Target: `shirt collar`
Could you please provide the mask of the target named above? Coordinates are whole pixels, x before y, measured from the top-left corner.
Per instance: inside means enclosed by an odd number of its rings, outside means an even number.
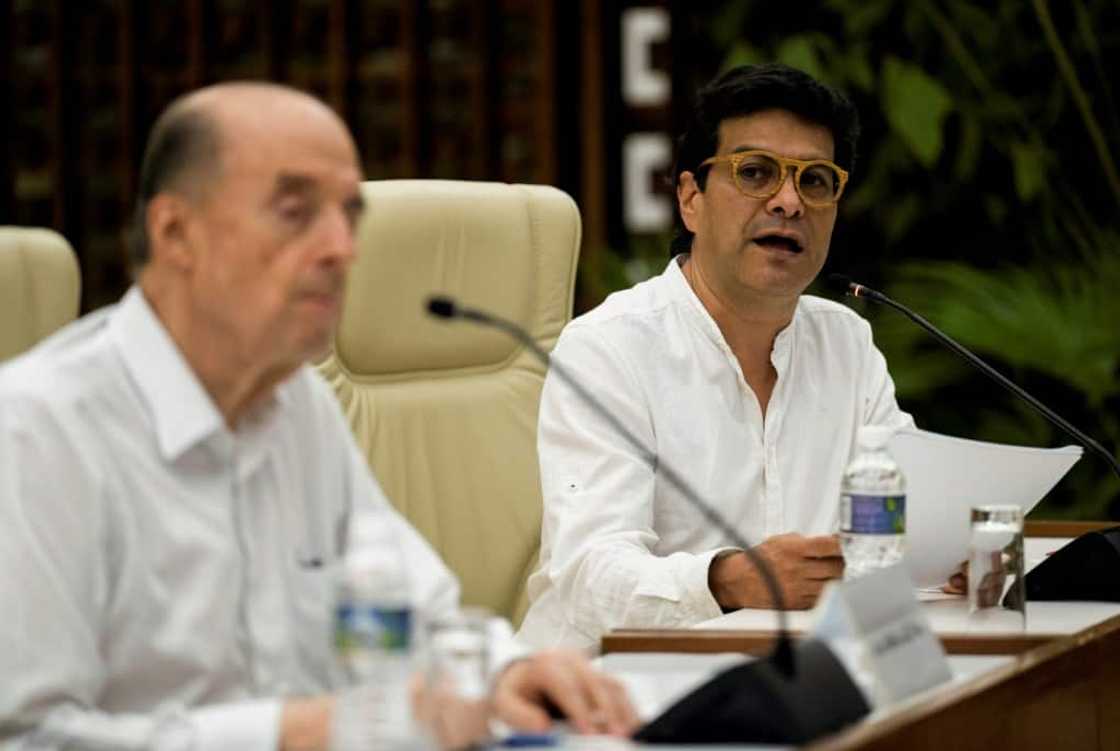
[[[710,313],[700,300],[684,275],[680,265],[687,254],[679,254],[671,260],[663,275],[673,298],[682,301],[693,313],[694,317],[708,336],[729,355],[733,357],[730,348],[719,327]],[[780,374],[787,365],[797,323],[801,315],[801,302],[800,298],[790,323],[777,334],[772,351],[771,359]]]
[[[165,460],[173,462],[194,446],[216,437],[228,452],[232,450],[234,437],[220,412],[138,286],[133,286],[125,295],[114,314],[110,325],[114,339],[128,373],[138,388],[152,416],[161,453]],[[287,404],[287,382],[279,385],[268,399],[246,416],[244,428],[253,433],[275,413],[275,406]]]
[[[142,395],[152,416],[161,453],[166,460],[174,461],[190,448],[215,434],[228,433],[221,414],[137,285],[133,286],[125,295],[113,317],[111,329],[126,369]]]

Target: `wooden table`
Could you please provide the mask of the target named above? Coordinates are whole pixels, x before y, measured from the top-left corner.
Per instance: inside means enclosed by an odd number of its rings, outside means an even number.
[[[981,674],[962,685],[951,685],[924,694],[880,717],[871,719],[809,746],[813,749],[985,749],[1099,749],[1103,751],[1120,749],[1120,616],[1115,616],[1102,623],[1019,654],[1010,664]]]
[[[949,655],[1004,655],[1008,657],[963,680],[954,681],[872,715],[848,729],[810,745],[811,749],[1081,749],[1120,750],[1120,604],[1092,603],[1029,603],[1026,633],[968,632],[963,601],[940,599],[923,604]],[[765,653],[774,639],[772,611],[737,611],[689,630],[617,630],[603,638],[602,652],[722,652]],[[1057,541],[1039,540],[1040,533],[1066,538],[1109,524],[1052,523],[1052,528],[1028,527],[1028,560],[1033,547],[1036,556]],[[794,636],[806,632],[809,626],[808,613],[789,613]]]

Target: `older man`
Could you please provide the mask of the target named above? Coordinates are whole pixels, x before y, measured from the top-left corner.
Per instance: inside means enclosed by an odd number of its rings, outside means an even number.
[[[601,306],[567,325],[553,356],[576,374],[644,443],[658,464],[670,465],[749,539],[775,570],[788,606],[812,606],[824,584],[842,574],[843,562],[834,534],[841,475],[862,424],[907,424],[895,401],[893,385],[866,323],[844,306],[802,294],[823,266],[853,156],[858,126],[855,109],[844,96],[800,72],[780,65],[732,69],[700,92],[691,124],[680,142],[676,171],[677,202],[682,228],[676,255],[662,275],[608,298]],[[757,571],[645,459],[561,383],[549,377],[542,396],[538,442],[545,510],[540,566],[529,582],[531,605],[519,636],[533,644],[594,646],[611,627],[687,626],[736,608],[773,605]]]
[[[456,606],[458,585],[427,543],[390,508],[355,446],[332,393],[305,363],[326,348],[339,315],[346,273],[354,258],[354,229],[362,210],[360,161],[345,125],[323,103],[295,91],[266,84],[226,84],[202,90],[175,102],[155,125],[144,160],[133,244],[140,276],[118,306],[85,317],[0,371],[0,570],[5,616],[0,622],[0,733],[34,747],[222,749],[327,748],[335,691],[344,683],[328,642],[333,592],[331,573],[347,546],[349,521],[357,513],[373,514],[392,530],[407,561],[416,606],[436,611]],[[572,655],[548,654],[516,662],[500,675],[492,697],[497,716],[516,726],[539,730],[549,723],[546,706],[557,705],[582,730],[627,731],[633,719],[619,688]]]

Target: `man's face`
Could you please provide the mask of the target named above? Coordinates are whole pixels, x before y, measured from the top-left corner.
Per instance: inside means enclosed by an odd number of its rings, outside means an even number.
[[[835,204],[820,208],[805,206],[789,176],[776,194],[768,199],[751,198],[738,192],[727,162],[711,165],[704,192],[699,190],[692,173],[683,172],[677,194],[685,226],[694,233],[691,260],[712,291],[727,301],[759,300],[763,298],[796,299],[818,274],[825,262],[837,211]],[[781,156],[805,160],[834,159],[834,142],[829,130],[784,110],[764,110],[720,123],[717,156],[759,148]]]
[[[272,111],[265,110],[246,120],[243,113],[222,125],[221,160],[218,176],[196,208],[191,223],[192,264],[189,270],[190,299],[195,320],[204,328],[199,333],[236,346],[239,359],[288,370],[326,350],[340,315],[346,273],[354,258],[354,230],[361,211],[360,173],[352,141],[341,124],[307,106],[279,107]]]

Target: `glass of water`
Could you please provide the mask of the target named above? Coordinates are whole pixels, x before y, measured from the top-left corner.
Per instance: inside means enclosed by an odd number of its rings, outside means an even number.
[[[443,748],[481,747],[489,737],[489,680],[490,660],[489,637],[491,614],[486,608],[467,607],[428,618],[424,624],[422,646],[424,661],[421,687],[415,699],[415,711],[420,729],[437,746]]]
[[[426,623],[425,649],[427,657],[427,679],[444,687],[465,699],[483,699],[488,692],[489,647],[488,638],[488,626],[491,615],[485,608],[467,607],[431,618]]]
[[[1020,507],[1012,505],[982,505],[971,508],[968,582],[969,624],[991,631],[1023,631],[1026,625],[1026,606],[1023,543],[1023,513]]]

